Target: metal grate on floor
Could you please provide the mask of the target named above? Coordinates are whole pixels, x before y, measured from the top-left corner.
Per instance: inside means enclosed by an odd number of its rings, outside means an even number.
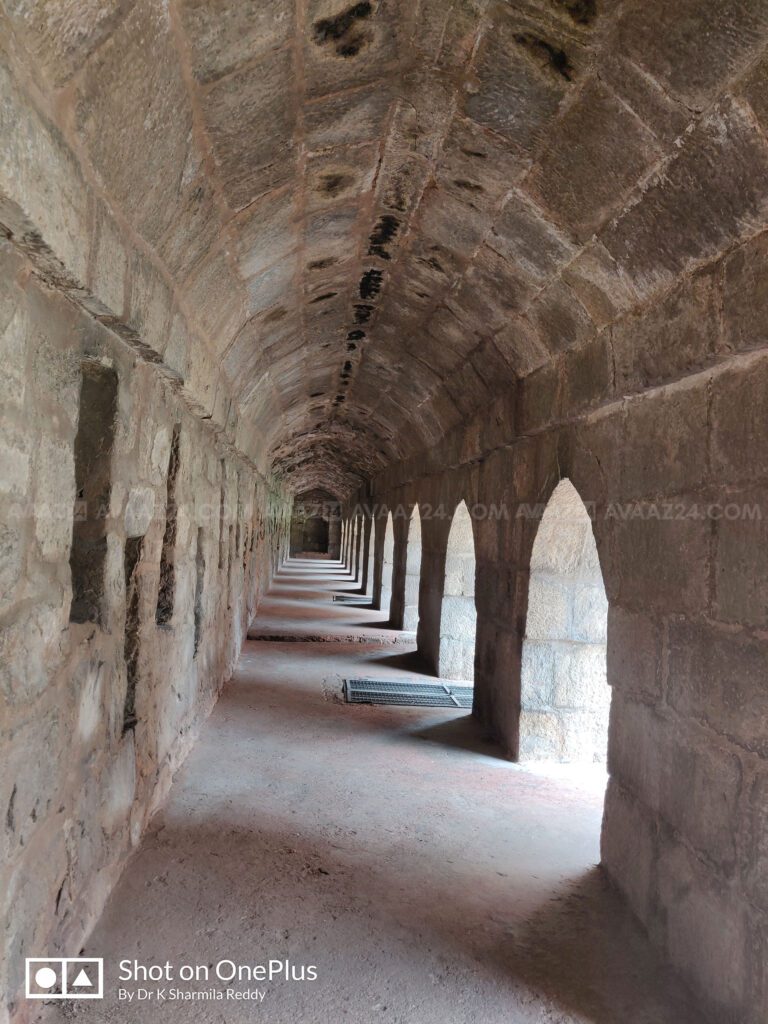
[[[439,683],[435,684],[418,683],[406,681],[383,681],[367,679],[349,679],[344,681],[344,695],[346,703],[357,704],[394,705],[435,707],[472,708],[473,687]]]

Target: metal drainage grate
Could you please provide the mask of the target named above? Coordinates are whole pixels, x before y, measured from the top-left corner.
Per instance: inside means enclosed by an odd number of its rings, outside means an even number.
[[[396,682],[365,679],[350,679],[344,681],[344,694],[346,703],[354,704],[398,705],[436,707],[472,708],[473,687],[442,684],[430,684],[407,682]]]

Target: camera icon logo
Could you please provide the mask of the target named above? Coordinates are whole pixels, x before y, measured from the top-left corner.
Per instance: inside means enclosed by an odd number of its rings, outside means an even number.
[[[26,958],[26,998],[52,1000],[95,999],[103,999],[103,986],[104,964],[103,958]]]

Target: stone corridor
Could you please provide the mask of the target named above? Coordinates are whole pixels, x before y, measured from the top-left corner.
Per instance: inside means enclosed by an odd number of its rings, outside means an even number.
[[[139,849],[134,853],[84,951],[115,965],[123,958],[149,963],[206,963],[226,958],[243,965],[274,958],[318,967],[317,981],[264,983],[264,1004],[200,1002],[125,1007],[116,1002],[117,978],[106,978],[107,1001],[80,1005],[75,1019],[83,1024],[121,1020],[243,1023],[256,1017],[299,1024],[322,1021],[514,1024],[698,1024],[701,1018],[597,867],[605,773],[560,766],[519,767],[504,760],[465,713],[427,709],[343,705],[341,681],[351,675],[432,680],[400,665],[414,646],[376,629],[376,614],[332,604],[332,594],[356,589],[335,564],[294,561],[281,568],[253,626],[254,635],[292,635],[290,642],[247,640],[235,671]],[[319,629],[356,636],[357,640],[301,642],[298,637]],[[69,1014],[52,1012],[51,1020],[70,1020]],[[207,992],[212,985],[179,986]]]
[[[41,1013],[142,1024],[156,1009],[115,1005],[113,954],[259,956],[272,947],[325,964],[313,987],[274,990],[264,1024],[395,1021],[764,1024],[768,1021],[768,0],[0,0],[0,1024],[37,1024]],[[351,671],[449,680],[472,706],[464,713],[342,706],[338,681]],[[72,956],[102,947],[110,952],[108,1000],[56,1004]],[[38,958],[54,958],[57,972],[27,982]],[[211,1003],[193,1018],[231,1024]],[[601,793],[573,780],[602,774]]]

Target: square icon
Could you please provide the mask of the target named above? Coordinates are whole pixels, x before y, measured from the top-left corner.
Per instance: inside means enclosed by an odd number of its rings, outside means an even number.
[[[103,959],[97,958],[68,958],[65,962],[66,977],[65,982],[65,993],[67,998],[103,998]]]
[[[50,999],[63,998],[65,968],[63,960],[55,958],[27,958],[26,963],[26,998],[31,999]]]
[[[28,999],[72,1000],[77,999],[103,999],[103,958],[83,958],[26,958],[26,995]]]

